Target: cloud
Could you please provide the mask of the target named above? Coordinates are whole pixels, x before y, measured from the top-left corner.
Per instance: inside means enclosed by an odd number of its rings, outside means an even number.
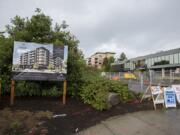
[[[118,56],[120,52],[125,52],[129,58],[156,52],[160,50],[164,50],[169,49],[180,47],[180,16],[180,7],[179,9],[180,1],[178,0],[110,0],[100,0],[96,1],[88,0],[50,0],[33,0],[29,1],[19,0],[0,0],[0,20],[1,18],[0,30],[3,30],[5,25],[9,23],[11,18],[17,14],[24,17],[28,16],[29,17],[33,14],[34,9],[37,7],[41,8],[46,14],[52,17],[53,23],[57,22],[60,23],[65,19],[70,26],[69,29],[73,32],[80,41],[80,47],[83,51],[86,57],[97,51],[115,51]]]
[[[29,49],[17,49],[17,53],[20,54],[30,51]]]
[[[98,46],[93,50],[94,52],[99,51],[106,52],[110,51],[112,52],[116,52],[115,58],[116,56],[116,58],[120,56],[119,55],[123,52],[128,52],[129,57],[131,57],[135,55],[134,53],[135,53],[134,51],[130,50],[128,49],[130,48],[124,47],[127,45],[122,42],[117,43],[116,41],[112,39],[111,41],[106,43],[102,43],[102,44]]]

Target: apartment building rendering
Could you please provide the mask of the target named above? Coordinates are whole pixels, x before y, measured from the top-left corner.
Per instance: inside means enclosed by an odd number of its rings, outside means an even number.
[[[12,71],[15,72],[33,72],[60,73],[67,73],[67,56],[68,50],[67,46],[56,46],[52,44],[40,44],[36,43],[18,42],[14,42],[13,61]]]
[[[87,58],[87,65],[91,67],[95,67],[96,68],[101,69],[104,62],[104,59],[107,58],[114,57],[115,53],[113,52],[96,52],[96,53],[91,56],[92,57]]]
[[[147,70],[145,69],[158,70],[164,70],[168,69],[177,70],[175,69],[180,68],[180,48],[175,48],[177,49],[166,50],[168,51],[162,51],[155,53],[147,55],[134,58],[132,58],[128,60],[123,61],[119,63],[113,63],[112,65],[112,69],[115,71],[131,71],[139,69]]]
[[[49,55],[51,55],[49,50],[44,47],[41,47],[37,48],[34,50],[21,54],[20,59],[20,67],[24,69],[27,69],[25,68],[29,69],[36,68],[38,64],[38,68],[45,69],[47,69],[49,65],[52,60],[51,61],[52,57]]]

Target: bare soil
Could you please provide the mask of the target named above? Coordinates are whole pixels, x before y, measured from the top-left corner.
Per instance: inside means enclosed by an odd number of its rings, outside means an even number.
[[[13,113],[17,110],[25,111],[29,111],[35,113],[41,111],[48,111],[53,113],[53,115],[66,114],[66,116],[60,116],[55,118],[49,119],[45,119],[45,123],[44,121],[43,126],[44,127],[49,131],[45,133],[51,135],[68,135],[76,133],[76,131],[80,131],[94,125],[99,123],[104,120],[110,117],[123,114],[128,113],[139,111],[149,110],[153,110],[153,105],[151,101],[146,101],[140,104],[138,100],[127,103],[121,103],[111,108],[110,110],[98,111],[94,109],[89,105],[83,103],[81,100],[73,98],[68,98],[67,100],[67,104],[65,105],[64,106],[60,100],[62,98],[55,98],[49,97],[51,98],[43,97],[26,97],[16,98],[15,104],[12,106],[9,105],[9,97],[4,97],[0,102],[0,111],[4,109],[5,108],[10,108]],[[0,135],[1,133],[1,128],[0,130]]]

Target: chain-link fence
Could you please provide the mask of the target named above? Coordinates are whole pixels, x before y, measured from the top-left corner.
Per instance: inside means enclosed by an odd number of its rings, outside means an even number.
[[[180,72],[176,72],[175,70],[165,70],[159,71],[149,70],[151,71],[146,71],[142,72],[138,71],[134,72],[103,72],[102,75],[110,79],[115,80],[119,80],[124,82],[128,84],[129,91],[130,90],[131,90],[135,92],[141,92],[145,91],[147,87],[151,84],[152,85],[158,85],[171,86],[173,84],[180,84]]]
[[[180,84],[180,74],[179,72],[175,72],[175,70],[167,70],[163,71],[150,71],[150,77],[152,84],[157,84],[161,83],[160,84],[169,86],[173,84]]]
[[[101,75],[109,79],[114,80],[123,80],[121,81],[125,80],[124,81],[132,78],[133,79],[137,79],[138,77],[137,78],[136,74],[129,72],[102,72]]]

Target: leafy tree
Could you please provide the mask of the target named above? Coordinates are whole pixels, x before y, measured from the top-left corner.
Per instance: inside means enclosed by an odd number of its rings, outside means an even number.
[[[9,37],[7,38],[3,37],[5,36],[0,36],[0,70],[1,68],[3,74],[0,77],[5,76],[9,81],[11,77],[12,56],[13,44],[14,39],[16,41],[34,42],[41,43],[52,43],[56,45],[68,45],[69,52],[68,55],[68,74],[67,78],[69,83],[68,84],[68,89],[69,94],[74,95],[76,89],[77,92],[78,90],[79,89],[72,86],[77,85],[80,83],[82,74],[80,70],[83,70],[85,64],[84,63],[83,56],[82,52],[78,49],[78,45],[79,41],[75,38],[74,39],[75,36],[68,31],[61,31],[61,25],[57,23],[56,24],[54,28],[53,26],[51,17],[44,14],[40,9],[36,9],[34,15],[30,18],[23,18],[19,16],[15,16],[11,21],[11,25],[6,25],[6,31],[9,35]],[[17,86],[22,86],[22,89],[29,86],[27,81],[27,83],[20,84]],[[42,88],[41,84],[37,83],[33,85],[40,87],[38,88]]]
[[[123,52],[120,54],[120,56],[118,60],[120,62],[126,60],[127,60],[126,54]]]
[[[103,68],[105,72],[109,72],[111,69],[111,64],[114,63],[115,60],[114,57],[109,57],[111,58],[104,58],[103,67]]]

